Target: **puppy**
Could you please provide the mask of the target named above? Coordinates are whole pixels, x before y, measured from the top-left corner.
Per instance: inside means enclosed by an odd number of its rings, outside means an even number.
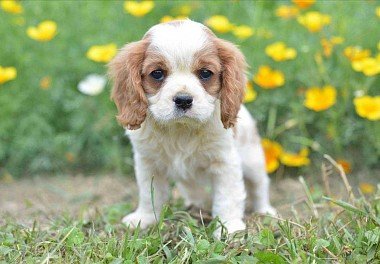
[[[193,205],[203,208],[211,207],[213,218],[218,216],[230,234],[246,228],[243,219],[246,199],[249,208],[261,213],[275,213],[269,202],[269,179],[265,170],[265,160],[255,122],[247,110],[242,104],[246,82],[245,72],[247,67],[244,56],[232,43],[219,39],[205,25],[189,20],[185,20],[159,24],[152,27],[141,40],[125,45],[109,65],[110,75],[114,82],[112,97],[118,109],[117,121],[125,128],[133,146],[136,178],[139,190],[139,200],[137,209],[132,213],[124,217],[123,222],[135,228],[139,223],[143,229],[154,223],[169,195],[169,181],[174,180],[187,205]]]

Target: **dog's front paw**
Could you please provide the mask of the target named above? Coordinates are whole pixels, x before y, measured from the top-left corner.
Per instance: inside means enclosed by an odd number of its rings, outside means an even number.
[[[267,214],[272,216],[276,216],[278,214],[276,210],[276,209],[269,205],[265,205],[267,206],[263,206],[257,209],[256,212],[260,213],[261,214]]]
[[[127,226],[134,229],[135,228],[140,224],[140,228],[144,229],[153,224],[156,222],[155,217],[153,213],[143,213],[136,211],[126,216],[122,219],[122,222]]]
[[[238,231],[242,231],[246,229],[246,226],[244,222],[240,219],[233,219],[235,220],[230,220],[224,223],[225,228],[227,229],[227,233],[230,234],[232,234]],[[221,235],[222,228],[220,227],[213,232],[215,238],[220,239]]]
[[[240,219],[234,219],[236,220],[231,220],[225,223],[225,227],[226,227],[228,233],[230,234],[234,233],[238,231],[241,231],[246,229],[246,224]]]

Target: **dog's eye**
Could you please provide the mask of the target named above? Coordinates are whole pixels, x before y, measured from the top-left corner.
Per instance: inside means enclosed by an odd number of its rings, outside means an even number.
[[[163,80],[165,76],[164,75],[164,71],[159,69],[160,70],[155,70],[150,73],[150,76],[156,80],[158,81],[162,81]]]
[[[209,70],[205,69],[201,69],[199,72],[199,76],[201,80],[206,80],[210,79],[213,74],[214,73]]]

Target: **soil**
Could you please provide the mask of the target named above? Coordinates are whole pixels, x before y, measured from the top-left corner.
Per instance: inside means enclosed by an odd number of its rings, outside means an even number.
[[[56,217],[63,214],[71,216],[75,216],[85,211],[101,209],[117,203],[131,203],[136,207],[138,192],[134,178],[115,175],[59,175],[61,176],[24,178],[19,180],[8,179],[0,181],[0,223],[8,218],[25,225],[32,225],[35,220],[46,224]],[[297,177],[288,177],[280,179],[273,177],[271,187],[271,197],[272,203],[283,217],[294,215],[295,210],[304,211],[306,198],[304,188]],[[336,198],[347,199],[347,192],[342,180],[337,172],[331,172],[329,182],[332,194]],[[359,182],[367,182],[373,184],[379,183],[379,171],[373,172],[360,172],[358,177],[348,177],[356,193]],[[312,194],[325,193],[324,185],[320,176],[309,176],[304,178],[310,188]],[[177,197],[179,192],[173,189],[173,196]]]

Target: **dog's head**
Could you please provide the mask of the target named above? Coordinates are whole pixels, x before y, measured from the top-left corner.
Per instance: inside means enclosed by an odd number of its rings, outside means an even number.
[[[161,123],[184,122],[193,121],[202,123],[211,118],[216,109],[220,105],[221,120],[225,128],[229,128],[235,124],[238,112],[243,98],[246,81],[245,73],[246,63],[243,54],[232,43],[219,39],[204,25],[188,20],[171,22],[157,25],[151,28],[140,41],[125,45],[110,64],[110,74],[114,81],[114,87],[112,93],[112,98],[116,103],[118,110],[117,118],[121,125],[129,129],[138,129],[141,125],[149,111],[155,120]]]

